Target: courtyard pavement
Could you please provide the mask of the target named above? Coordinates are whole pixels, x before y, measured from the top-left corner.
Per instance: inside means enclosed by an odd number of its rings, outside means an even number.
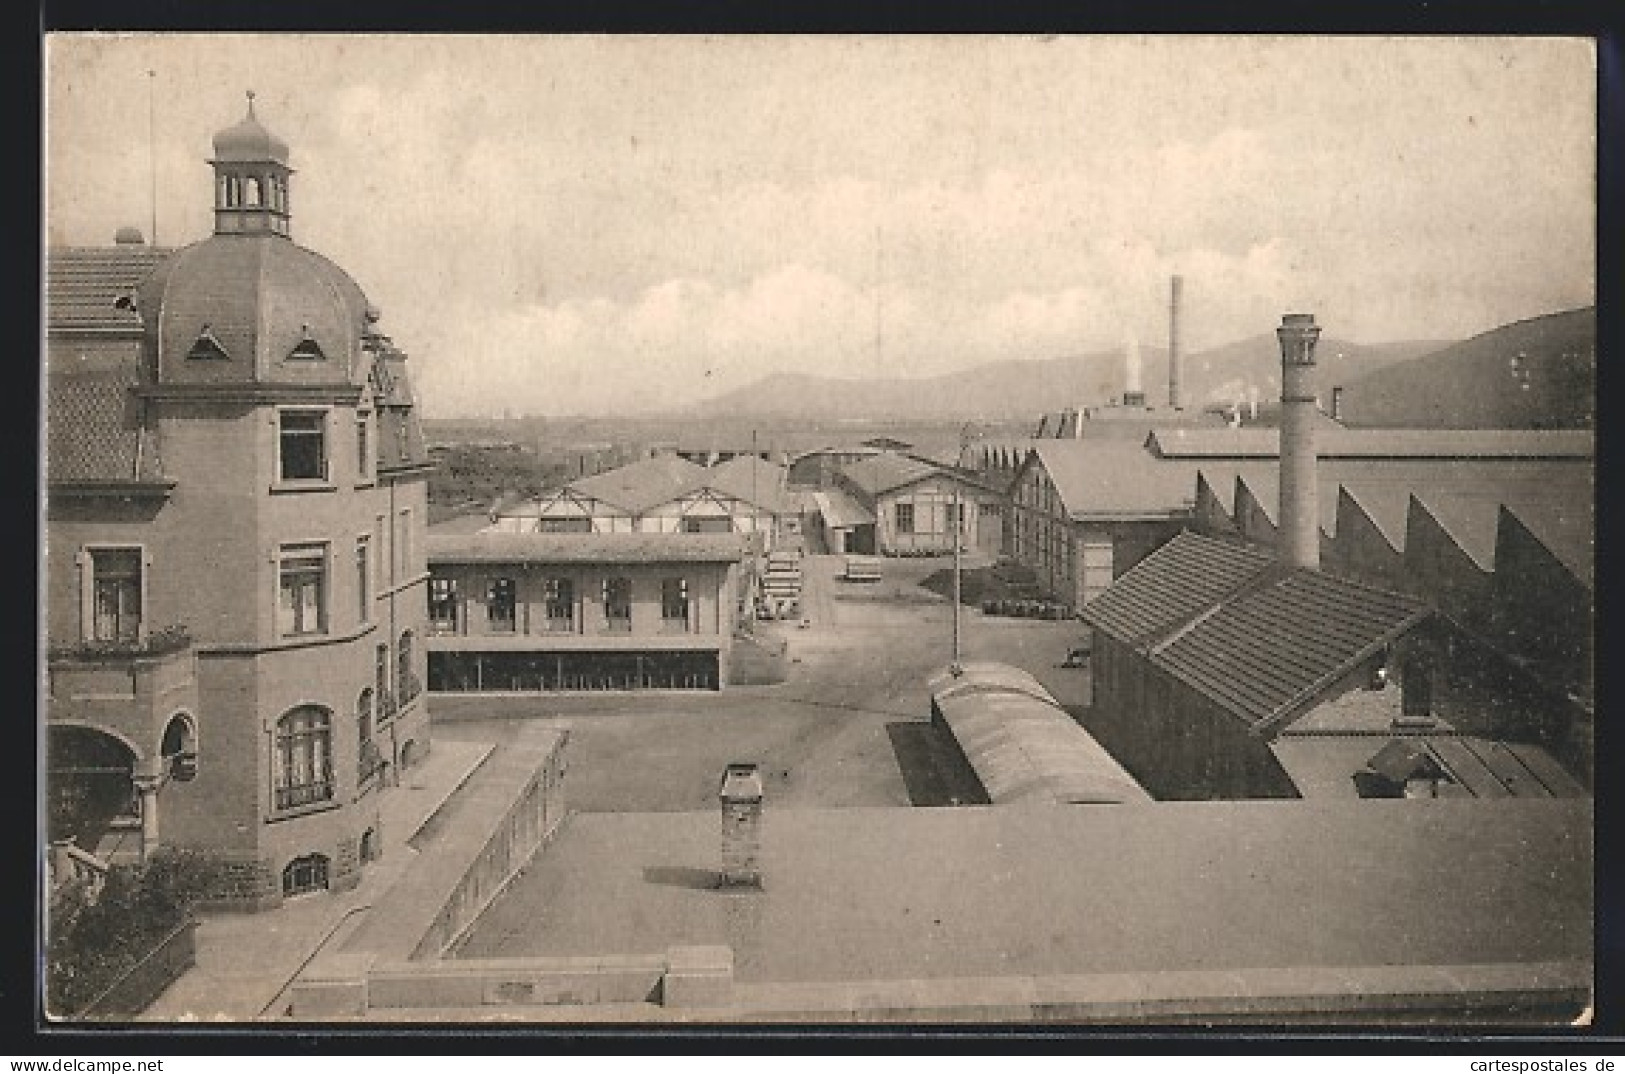
[[[418,852],[408,843],[492,752],[491,744],[437,741],[423,761],[404,774],[402,784],[389,790],[382,805],[384,856],[365,868],[357,888],[338,894],[318,893],[289,900],[282,907],[260,913],[211,913],[202,915],[196,934],[197,964],[174,983],[139,1018],[140,1022],[246,1021],[275,1016],[286,986],[323,946],[339,943],[364,920],[365,912],[388,890],[408,876]]]

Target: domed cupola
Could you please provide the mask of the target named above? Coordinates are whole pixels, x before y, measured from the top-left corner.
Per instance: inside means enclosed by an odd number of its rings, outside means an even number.
[[[291,241],[287,232],[287,146],[257,122],[250,97],[249,113],[242,122],[215,136],[212,164],[216,177],[215,234],[169,255],[137,288],[135,302],[144,326],[148,356],[156,383],[169,386],[242,385],[364,386],[368,369],[369,302],[353,279],[330,260]]]
[[[288,166],[289,146],[259,123],[254,110],[254,92],[248,91],[248,114],[239,123],[216,134],[213,140],[214,156],[210,162],[215,172],[215,234],[261,234],[290,235],[289,180],[293,170]]]

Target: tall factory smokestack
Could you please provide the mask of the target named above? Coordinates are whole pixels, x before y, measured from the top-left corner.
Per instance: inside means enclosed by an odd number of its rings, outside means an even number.
[[[1180,312],[1182,293],[1182,276],[1173,275],[1171,281],[1169,336],[1168,404],[1171,409],[1178,409],[1182,407],[1181,391]]]
[[[1141,382],[1141,355],[1136,337],[1131,332],[1125,339],[1125,388],[1121,402],[1125,406],[1144,407],[1145,397]]]
[[[1319,521],[1315,427],[1318,420],[1314,379],[1314,349],[1321,331],[1311,314],[1285,314],[1277,331],[1282,359],[1281,423],[1279,436],[1280,550],[1282,557],[1290,566],[1319,569]]]

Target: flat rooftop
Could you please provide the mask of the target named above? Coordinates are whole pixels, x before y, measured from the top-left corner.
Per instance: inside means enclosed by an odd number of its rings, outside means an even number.
[[[574,815],[556,841],[474,926],[460,957],[650,953],[685,944],[729,944],[742,982],[876,981],[918,978],[1206,970],[1586,962],[1592,958],[1592,806],[1589,800],[1406,800],[1165,803],[1147,807],[1090,806],[774,810],[770,795],[762,830],[763,890],[738,894],[713,889],[720,851],[718,812]]]

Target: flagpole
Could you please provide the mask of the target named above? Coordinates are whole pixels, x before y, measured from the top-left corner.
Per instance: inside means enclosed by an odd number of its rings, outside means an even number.
[[[155,247],[159,244],[158,227],[156,150],[155,141],[155,69],[149,69],[149,162],[151,226],[151,244]]]

